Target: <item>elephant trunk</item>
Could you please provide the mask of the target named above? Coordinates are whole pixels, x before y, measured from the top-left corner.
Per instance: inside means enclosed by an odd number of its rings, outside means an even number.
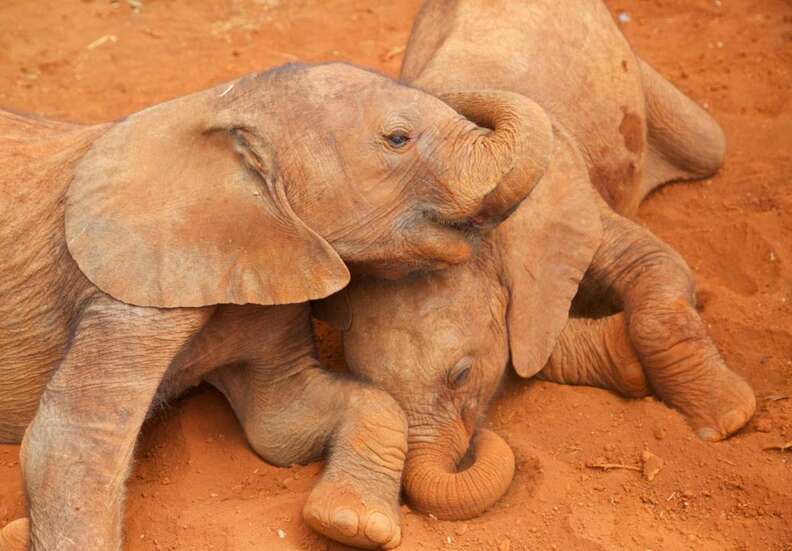
[[[524,96],[504,91],[476,91],[472,92],[451,92],[440,96],[446,103],[479,127],[464,137],[454,155],[457,162],[454,181],[476,182],[472,190],[455,189],[451,193],[454,205],[475,203],[475,213],[469,214],[477,225],[497,224],[516,209],[542,177],[549,163],[553,147],[553,130],[550,121],[542,108]]]
[[[448,425],[444,430],[445,434],[430,442],[411,437],[404,472],[404,489],[412,505],[419,511],[432,514],[438,518],[449,520],[461,520],[476,517],[493,505],[507,490],[514,475],[515,466],[513,452],[501,437],[489,430],[481,430],[472,441],[471,451],[473,455],[472,463],[461,471],[459,465],[467,453],[467,431],[461,423]]]

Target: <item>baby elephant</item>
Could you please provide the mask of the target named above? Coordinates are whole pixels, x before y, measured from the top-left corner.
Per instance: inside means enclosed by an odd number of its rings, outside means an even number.
[[[505,492],[513,475],[513,454],[496,434],[477,430],[478,420],[497,388],[508,360],[522,377],[538,376],[557,382],[600,386],[634,397],[652,392],[682,412],[703,440],[720,440],[744,426],[755,409],[752,389],[724,364],[695,308],[695,286],[690,270],[678,254],[642,227],[614,212],[631,213],[650,189],[669,179],[710,175],[723,163],[724,134],[710,117],[633,54],[603,5],[589,0],[514,2],[484,0],[428,1],[415,23],[402,74],[419,87],[438,93],[458,89],[496,86],[529,95],[554,116],[554,144],[548,172],[514,214],[481,242],[475,259],[464,266],[394,282],[357,281],[345,291],[346,301],[336,297],[317,307],[320,317],[333,319],[345,328],[344,347],[350,369],[394,395],[408,416],[409,431],[404,480],[406,492],[416,507],[444,518],[467,518],[482,512]],[[456,472],[472,441],[473,461],[469,468]]]
[[[81,126],[0,113],[0,249],[4,251],[0,277],[0,442],[22,442],[22,463],[29,504],[30,547],[36,550],[119,550],[124,486],[139,428],[153,405],[206,379],[226,394],[255,452],[276,466],[309,461],[332,448],[323,478],[311,494],[303,514],[310,525],[332,538],[361,547],[394,547],[400,542],[398,504],[407,425],[401,409],[387,394],[320,369],[313,344],[308,303],[343,288],[350,278],[347,266],[394,277],[416,269],[439,269],[467,260],[476,226],[495,223],[516,207],[544,167],[533,149],[547,135],[548,119],[534,103],[510,93],[476,93],[450,98],[488,128],[481,128],[438,99],[375,74],[343,64],[283,67],[158,105],[113,124]],[[20,519],[0,533],[0,542],[26,547],[28,520]]]

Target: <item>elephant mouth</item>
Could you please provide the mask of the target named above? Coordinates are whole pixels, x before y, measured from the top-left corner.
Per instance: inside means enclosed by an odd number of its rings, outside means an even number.
[[[415,273],[443,270],[466,262],[470,259],[483,234],[495,225],[483,220],[478,215],[451,218],[443,216],[429,209],[423,209],[406,222],[413,230],[406,233],[410,257],[401,256],[390,261],[380,260],[375,264],[364,262],[347,261],[347,266],[355,276],[370,276],[387,280],[398,280]]]

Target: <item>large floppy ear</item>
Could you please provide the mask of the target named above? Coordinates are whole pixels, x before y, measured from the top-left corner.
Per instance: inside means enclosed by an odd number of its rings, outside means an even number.
[[[79,163],[66,197],[65,227],[68,250],[86,277],[102,291],[123,302],[141,306],[192,307],[222,303],[271,305],[300,302],[324,297],[344,287],[350,279],[346,266],[329,244],[301,221],[288,203],[270,137],[264,137],[257,126],[236,123],[239,102],[230,107],[219,88],[170,101],[130,116],[104,134]],[[243,101],[252,111],[261,106]]]
[[[589,181],[585,164],[567,139],[557,135],[555,149],[546,174],[514,214],[497,228],[498,247],[502,255],[510,296],[507,319],[512,364],[519,375],[529,377],[541,370],[546,363],[569,316],[571,302],[601,240],[602,230],[594,190]]]

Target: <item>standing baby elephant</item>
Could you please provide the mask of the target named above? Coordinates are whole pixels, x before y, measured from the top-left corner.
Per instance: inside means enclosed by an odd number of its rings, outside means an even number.
[[[375,74],[343,64],[283,67],[158,105],[113,124],[78,126],[0,113],[0,249],[4,250],[0,279],[0,442],[22,442],[22,463],[29,504],[29,545],[36,550],[119,550],[124,486],[138,431],[152,405],[206,379],[226,394],[254,450],[276,466],[310,461],[332,447],[323,478],[310,496],[303,515],[311,526],[330,537],[353,545],[393,547],[400,542],[398,500],[405,449],[405,419],[398,405],[385,393],[323,371],[316,360],[307,302],[340,290],[349,280],[348,266],[392,276],[461,263],[470,256],[474,226],[501,220],[525,195],[534,179],[522,177],[543,167],[532,151],[547,133],[548,120],[534,103],[510,93],[476,93],[452,97],[489,128],[481,128],[438,99]],[[0,545],[26,547],[28,520],[20,519],[0,533]],[[486,113],[478,100],[486,96]]]
[[[495,86],[529,95],[550,112],[555,124],[552,158],[546,173],[517,211],[482,242],[476,258],[464,266],[394,282],[354,281],[343,300],[334,298],[316,308],[321,317],[334,319],[345,328],[344,347],[350,369],[389,392],[400,404],[408,417],[409,433],[404,479],[406,493],[418,508],[444,518],[467,518],[482,512],[504,493],[513,477],[513,457],[507,445],[492,432],[477,431],[478,420],[496,390],[508,361],[523,378],[535,375],[558,382],[602,386],[635,397],[653,392],[683,413],[702,439],[718,441],[742,427],[754,412],[755,402],[751,388],[724,364],[695,308],[695,285],[689,269],[679,255],[644,228],[613,212],[631,213],[650,189],[670,179],[711,175],[723,163],[724,137],[714,120],[633,54],[602,4],[588,0],[515,2],[495,0],[427,1],[414,26],[402,72],[413,84],[436,93]],[[466,470],[457,471],[472,442],[474,461]]]

